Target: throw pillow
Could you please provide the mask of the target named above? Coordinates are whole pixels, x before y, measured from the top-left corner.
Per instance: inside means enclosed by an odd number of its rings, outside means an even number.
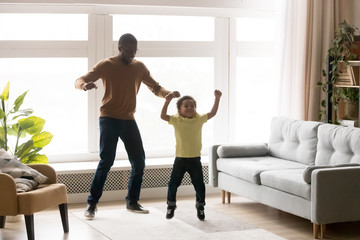
[[[48,178],[36,170],[26,165],[21,162],[14,156],[9,155],[4,149],[0,149],[0,173],[5,173],[10,175],[14,178],[25,178],[34,180],[40,184],[44,183]]]
[[[39,183],[34,180],[30,180],[25,178],[15,178],[14,180],[16,184],[17,191],[18,193],[27,192],[36,189],[38,187]]]
[[[268,148],[267,144],[263,143],[265,144],[253,144],[245,145],[247,144],[229,145],[223,145],[219,146],[217,150],[217,154],[222,158],[241,157],[247,157],[266,156],[268,153]]]

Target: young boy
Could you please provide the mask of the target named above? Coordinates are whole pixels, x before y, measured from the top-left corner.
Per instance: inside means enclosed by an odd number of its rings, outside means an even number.
[[[201,157],[201,150],[202,146],[201,139],[201,132],[203,124],[208,120],[215,116],[217,112],[221,95],[222,95],[221,91],[215,89],[215,101],[211,111],[207,114],[199,115],[196,111],[196,100],[190,96],[184,96],[179,99],[177,103],[178,114],[170,116],[167,113],[168,106],[171,101],[176,95],[173,93],[168,94],[165,98],[165,102],[161,112],[161,118],[174,126],[176,142],[176,156],[168,187],[167,206],[168,204],[166,218],[171,219],[174,215],[176,207],[176,197],[177,189],[181,183],[185,172],[188,172],[190,176],[196,192],[196,203],[197,215],[200,220],[204,220],[205,218],[204,208],[205,204],[205,185],[203,179],[202,165],[200,161]]]

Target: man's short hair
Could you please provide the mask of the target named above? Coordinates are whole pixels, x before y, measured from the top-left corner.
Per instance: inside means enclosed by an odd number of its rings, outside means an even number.
[[[127,34],[123,34],[119,39],[118,44],[119,47],[126,45],[128,43],[137,43],[137,39],[131,34],[129,33],[125,33]]]

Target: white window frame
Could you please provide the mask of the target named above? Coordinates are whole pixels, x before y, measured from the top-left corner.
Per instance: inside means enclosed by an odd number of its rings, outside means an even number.
[[[249,4],[243,8],[231,9],[232,8],[190,7],[138,6],[106,5],[76,5],[65,3],[61,5],[43,4],[4,4],[0,3],[0,13],[61,13],[88,14],[89,22],[88,41],[0,41],[0,57],[8,58],[17,57],[83,57],[88,58],[88,65],[89,69],[102,59],[117,53],[117,42],[112,39],[112,14],[157,15],[196,16],[204,16],[215,17],[215,34],[213,42],[160,42],[153,41],[139,42],[140,51],[138,57],[194,56],[209,57],[214,57],[214,86],[223,91],[223,96],[217,116],[214,120],[216,143],[228,143],[232,138],[230,129],[236,124],[232,119],[232,110],[237,107],[231,104],[235,98],[235,60],[237,55],[250,53],[247,50],[253,43],[237,43],[235,37],[235,17],[246,16],[260,16],[273,14],[275,8],[268,4],[262,9],[257,6]],[[89,154],[49,155],[50,162],[71,161],[81,161],[98,160],[99,130],[98,124],[99,112],[103,91],[101,86],[97,91],[88,91],[88,127],[89,133],[88,146]],[[118,158],[126,158],[126,156],[118,156]]]

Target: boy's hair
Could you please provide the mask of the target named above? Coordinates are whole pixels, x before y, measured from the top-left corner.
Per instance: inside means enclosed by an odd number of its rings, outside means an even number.
[[[127,44],[128,43],[137,43],[137,39],[132,34],[128,33],[124,34],[120,37],[118,42],[118,46],[121,47]]]
[[[196,109],[196,102],[194,98],[188,95],[184,95],[186,96],[181,96],[183,97],[179,98],[176,104],[178,110],[180,110],[180,109],[182,105],[183,101],[188,100],[192,100],[194,102],[195,106]]]

